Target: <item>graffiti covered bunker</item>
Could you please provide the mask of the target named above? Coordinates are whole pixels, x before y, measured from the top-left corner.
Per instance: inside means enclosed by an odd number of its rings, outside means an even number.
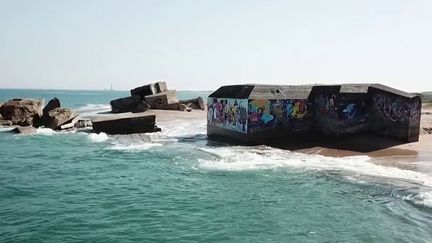
[[[372,133],[392,137],[404,142],[413,142],[419,139],[421,107],[421,100],[418,96],[398,90],[379,84],[343,84],[341,85],[300,85],[296,86],[262,85],[238,85],[222,86],[210,95],[208,99],[207,134],[210,139],[218,139],[249,144],[255,144],[271,142],[293,140],[297,138],[330,137],[339,137],[361,133]]]

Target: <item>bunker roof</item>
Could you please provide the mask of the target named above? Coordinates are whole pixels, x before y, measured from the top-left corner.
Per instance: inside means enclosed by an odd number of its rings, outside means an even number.
[[[374,89],[393,94],[408,98],[415,98],[417,95],[409,93],[380,84],[374,83],[372,84],[346,84],[324,85],[319,84],[315,85],[267,85],[257,84],[235,85],[222,86],[211,94],[208,96],[210,97],[245,99],[307,99],[314,89],[326,88],[337,89],[341,93],[367,93],[372,89]]]

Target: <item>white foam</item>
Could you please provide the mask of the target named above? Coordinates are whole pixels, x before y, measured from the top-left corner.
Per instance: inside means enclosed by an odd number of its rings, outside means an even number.
[[[355,156],[339,158],[327,157],[319,155],[311,155],[303,154],[277,149],[262,146],[258,147],[247,147],[237,146],[235,147],[211,148],[203,148],[201,149],[213,155],[217,158],[209,160],[199,160],[200,166],[203,168],[218,170],[241,170],[268,169],[285,167],[290,168],[298,168],[316,170],[350,172],[350,174],[399,179],[411,181],[425,186],[432,187],[432,175],[422,173],[414,171],[401,169],[394,167],[389,167],[373,164],[368,156]]]
[[[0,132],[6,132],[11,131],[15,128],[13,127],[0,127]]]
[[[98,133],[100,134],[95,133],[91,133],[88,135],[88,139],[92,142],[99,143],[107,141],[109,138],[107,134],[105,133]]]
[[[41,127],[43,128],[38,128],[36,129],[36,133],[37,135],[50,136],[57,134],[57,132],[49,128],[45,128]]]
[[[403,197],[402,199],[408,201],[410,201],[418,205],[426,206],[428,207],[432,207],[432,191],[424,191],[426,192],[421,192],[416,195],[411,194]]]
[[[161,122],[157,124],[162,130],[163,131],[157,135],[162,136],[163,136],[171,138],[194,137],[193,136],[201,135],[205,135],[207,131],[206,130],[206,126],[207,124],[205,119],[202,119],[198,120],[190,121],[178,120],[174,120],[167,122]]]
[[[111,146],[106,148],[106,149],[111,150],[123,151],[130,152],[137,152],[144,151],[157,146],[161,146],[164,144],[158,143],[149,143],[131,144],[120,144],[118,143]]]

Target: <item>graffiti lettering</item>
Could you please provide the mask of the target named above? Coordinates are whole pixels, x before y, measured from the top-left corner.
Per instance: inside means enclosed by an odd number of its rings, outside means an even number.
[[[229,129],[235,131],[245,133],[247,132],[247,103],[248,103],[246,99],[229,99],[209,98],[207,106],[208,112],[207,116],[208,124]]]

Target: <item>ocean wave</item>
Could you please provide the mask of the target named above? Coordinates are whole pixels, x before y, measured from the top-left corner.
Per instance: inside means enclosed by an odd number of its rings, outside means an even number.
[[[409,200],[415,203],[427,206],[432,207],[432,175],[410,170],[401,169],[396,167],[383,166],[372,163],[371,158],[367,156],[355,156],[338,158],[315,155],[304,154],[272,148],[265,146],[234,146],[215,148],[205,147],[199,149],[210,154],[214,158],[208,159],[198,159],[198,166],[203,169],[213,170],[237,171],[271,169],[286,168],[332,172],[339,173],[345,177],[347,181],[360,184],[365,184],[372,180],[363,178],[384,178],[386,182],[392,181],[407,182],[412,185],[419,186],[426,188],[425,192],[414,194],[410,197],[405,196],[404,200]],[[379,183],[384,182],[378,179]]]
[[[207,123],[205,119],[200,120],[192,121],[177,120],[173,120],[168,122],[158,122],[157,126],[161,127],[162,131],[153,135],[159,137],[172,138],[176,138],[195,137],[199,135],[206,135],[207,131],[206,132]]]
[[[314,155],[304,154],[262,146],[249,147],[245,146],[234,146],[232,147],[210,148],[202,148],[200,149],[217,157],[212,160],[201,160],[200,165],[204,168],[220,170],[239,170],[266,169],[286,167],[311,169],[315,170],[338,171],[347,171],[357,174],[381,177],[396,178],[413,181],[432,188],[432,175],[425,174],[410,170],[406,170],[398,168],[379,165],[372,163],[370,157],[366,156],[354,156],[337,158],[318,155]]]
[[[13,130],[15,128],[13,127],[0,127],[0,132],[8,132]]]
[[[410,194],[402,197],[402,200],[408,201],[418,205],[429,207],[432,207],[432,191],[426,191],[424,192],[420,192],[417,194]]]
[[[105,148],[108,150],[112,150],[130,152],[138,152],[147,150],[154,147],[161,146],[164,144],[160,143],[149,143],[131,144],[123,144],[117,143]]]
[[[55,131],[49,128],[45,128],[41,127],[43,128],[38,128],[36,129],[36,133],[37,135],[50,136],[57,134],[58,132]]]

